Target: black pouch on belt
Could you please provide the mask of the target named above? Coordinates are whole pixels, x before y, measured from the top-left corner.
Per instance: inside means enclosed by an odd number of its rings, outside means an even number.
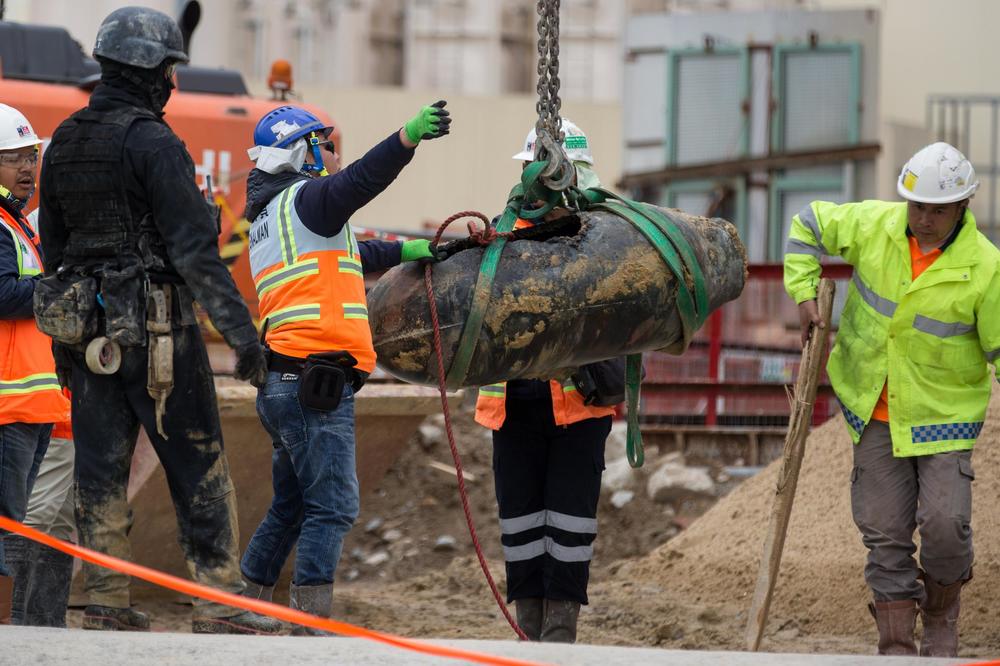
[[[305,360],[298,392],[298,398],[301,405],[319,411],[333,411],[339,406],[346,382],[354,383],[353,368],[358,361],[347,351],[336,351],[309,355]]]
[[[146,316],[145,272],[141,266],[133,264],[118,268],[109,268],[104,270],[101,277],[101,291],[104,306],[107,337],[125,347],[143,346],[147,343]]]

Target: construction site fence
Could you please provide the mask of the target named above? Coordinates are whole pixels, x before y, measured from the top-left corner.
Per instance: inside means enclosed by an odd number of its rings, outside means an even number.
[[[801,358],[800,328],[797,307],[784,290],[782,264],[750,264],[747,283],[741,296],[714,312],[696,335],[689,349],[679,356],[658,352],[644,354],[645,377],[643,384],[640,416],[642,424],[662,426],[703,426],[709,428],[767,429],[787,426],[789,415],[789,393],[797,375]],[[824,265],[823,275],[835,280],[838,288],[833,317],[825,332],[832,337],[835,333],[853,268],[840,261]],[[824,369],[814,409],[813,423],[818,425],[840,411]]]

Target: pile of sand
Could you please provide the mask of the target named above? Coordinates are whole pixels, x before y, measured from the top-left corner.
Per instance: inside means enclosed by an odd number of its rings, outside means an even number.
[[[867,611],[869,593],[862,577],[866,553],[850,513],[849,479],[851,468],[851,444],[841,419],[833,419],[812,433],[809,438],[771,614],[770,629],[793,626],[798,634],[874,638],[874,624]],[[739,610],[732,618],[734,625],[744,622],[754,587],[780,460],[724,498],[685,532],[642,559],[625,564],[619,572],[634,580],[645,581],[669,591],[669,596],[693,603]],[[964,588],[961,624],[962,645],[975,651],[1000,652],[1000,509],[996,508],[1000,490],[1000,397],[994,399],[972,461],[975,469],[973,526],[976,554],[975,579]]]

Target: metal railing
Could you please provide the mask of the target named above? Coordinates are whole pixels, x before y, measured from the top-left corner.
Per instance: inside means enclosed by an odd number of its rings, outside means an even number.
[[[995,243],[1000,244],[1000,170],[1000,96],[988,95],[930,95],[927,100],[925,124],[937,140],[948,142],[963,152],[972,162],[981,183],[973,207],[980,230]]]

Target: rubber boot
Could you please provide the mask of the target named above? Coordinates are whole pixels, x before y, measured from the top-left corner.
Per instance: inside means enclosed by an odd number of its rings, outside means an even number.
[[[36,566],[39,551],[41,547],[37,542],[18,535],[9,534],[4,537],[5,560],[14,582],[11,600],[10,624],[19,625],[26,624],[25,619],[26,606],[33,586]]]
[[[545,599],[544,604],[544,615],[542,623],[540,638],[542,642],[576,643],[577,623],[581,604],[573,601]]]
[[[325,618],[329,618],[332,610],[332,598],[333,584],[327,584],[311,586],[304,586],[290,585],[290,608],[298,610]],[[300,625],[296,625],[292,630],[291,635],[296,636],[330,636],[328,632]]]
[[[917,655],[917,650],[914,639],[917,608],[915,599],[895,601],[875,601],[869,605],[869,609],[876,622],[879,634],[878,649],[878,655]]]
[[[24,612],[23,625],[66,628],[66,613],[73,571],[73,557],[45,546],[40,546],[31,585]]]
[[[516,620],[518,625],[530,641],[539,641],[542,628],[544,600],[541,598],[523,598],[514,600],[516,612]]]
[[[196,618],[192,620],[192,633],[213,634],[275,635],[283,629],[282,621],[249,611],[244,611],[232,616],[211,618]]]
[[[920,656],[937,657],[957,657],[958,645],[958,622],[960,611],[960,593],[965,581],[961,581],[945,586],[939,584],[925,576],[924,581],[926,596],[920,607],[920,611],[923,628],[923,636],[919,652]]]
[[[0,625],[7,625],[11,624],[11,613],[13,590],[13,579],[8,576],[0,576]]]
[[[150,632],[150,621],[147,614],[128,608],[119,608],[96,605],[89,605],[85,608],[82,626],[84,630]]]
[[[264,586],[245,578],[244,577],[245,589],[242,595],[251,598],[271,602],[274,590],[274,586]]]

